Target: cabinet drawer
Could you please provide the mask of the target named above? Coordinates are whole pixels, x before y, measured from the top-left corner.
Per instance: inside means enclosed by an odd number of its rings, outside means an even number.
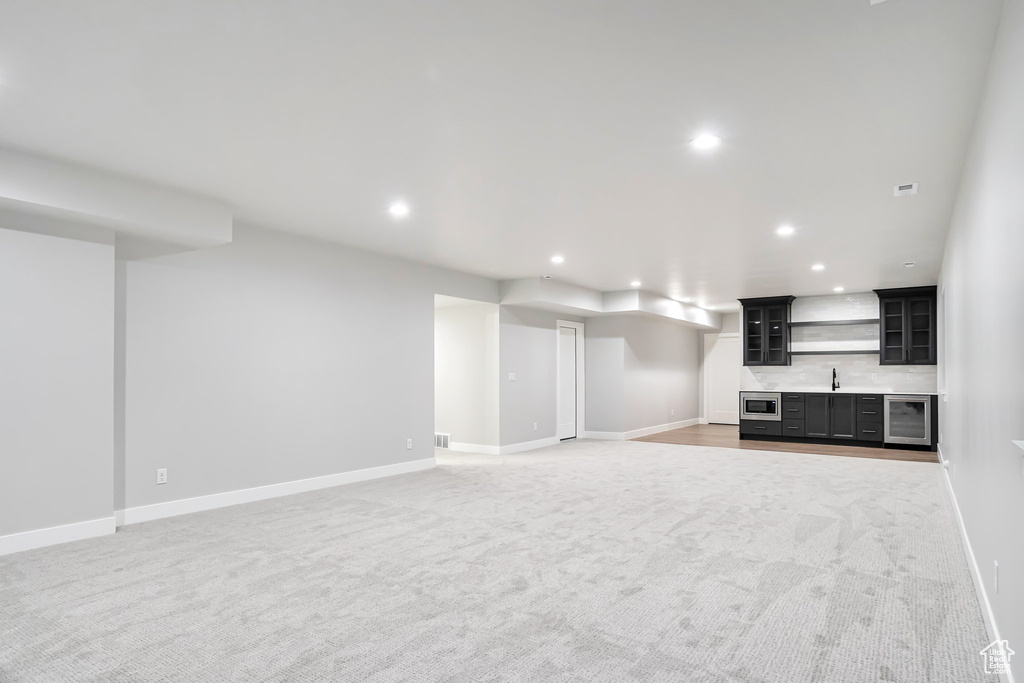
[[[867,441],[877,441],[881,442],[883,439],[883,427],[881,423],[865,423],[861,424],[858,424],[857,433],[857,439]]]
[[[782,415],[783,419],[793,419],[804,420],[804,403],[800,402],[801,403],[784,402],[783,405]]]
[[[741,434],[780,436],[782,433],[782,423],[777,421],[740,420],[740,430]]]
[[[858,394],[857,397],[858,404],[865,405],[876,405],[881,406],[883,403],[883,395],[867,394]]]
[[[784,419],[782,433],[783,436],[798,437],[805,437],[805,422],[801,419]]]
[[[802,403],[804,400],[804,393],[784,393],[782,396],[784,402],[798,402]]]
[[[857,411],[857,423],[879,423],[883,422],[883,406],[879,405],[877,406],[869,404],[858,404]]]

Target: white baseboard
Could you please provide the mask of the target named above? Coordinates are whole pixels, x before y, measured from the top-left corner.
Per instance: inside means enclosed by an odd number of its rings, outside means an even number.
[[[582,438],[598,440],[620,441],[625,440],[625,433],[621,432],[611,432],[589,431],[585,431]]]
[[[980,569],[971,544],[951,481],[948,468],[944,467],[943,472],[947,490],[952,503],[965,554],[978,598],[988,634],[991,643],[1001,639],[997,623],[985,587]],[[1004,678],[1009,683],[1015,683],[1012,671]],[[942,455],[940,446],[940,457],[944,465],[948,462]]]
[[[54,545],[112,534],[115,532],[115,518],[112,516],[103,518],[53,527],[0,536],[0,555],[4,555]]]
[[[420,471],[436,467],[435,458],[419,460],[322,476],[245,489],[237,490],[143,506],[114,511],[120,525],[137,523],[289,495],[390,476]]]
[[[500,447],[496,446],[462,443],[454,442],[450,442],[449,446],[449,450],[460,452],[465,452],[490,455],[500,455]]]
[[[700,424],[704,425],[709,424],[709,422],[707,418],[699,418],[698,424]]]
[[[623,441],[681,428],[692,426],[699,423],[699,418],[691,418],[691,419],[623,432],[603,432],[589,431],[585,433],[585,438],[601,440]]]
[[[543,439],[501,446],[498,453],[502,455],[513,454],[538,449],[559,444],[560,440],[556,437],[551,437]]]

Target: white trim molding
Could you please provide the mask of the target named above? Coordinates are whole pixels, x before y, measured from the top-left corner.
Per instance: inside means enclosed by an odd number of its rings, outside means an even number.
[[[948,468],[944,468],[943,473],[946,486],[953,508],[958,528],[961,536],[963,548],[979,601],[989,638],[993,642],[1001,640],[999,629],[986,591],[981,572],[968,535],[951,480]],[[1014,678],[1012,672],[1005,676],[1006,683],[1014,683]],[[944,458],[944,464],[949,463]]]
[[[501,446],[498,453],[502,455],[513,454],[538,449],[550,446],[558,445],[560,441],[557,436],[528,442],[523,442]]]
[[[0,555],[4,555],[64,543],[113,534],[115,530],[115,516],[87,521],[0,536]]]
[[[459,452],[464,452],[491,455],[500,455],[500,446],[483,445],[454,442],[449,442],[449,450]]]
[[[599,440],[623,441],[681,428],[692,426],[700,423],[699,417],[645,428],[622,432],[603,432],[591,431],[585,432],[585,438]]]
[[[385,477],[421,471],[435,467],[436,463],[433,458],[394,464],[251,488],[231,491],[131,508],[116,512],[119,524],[132,524],[284,496]]]

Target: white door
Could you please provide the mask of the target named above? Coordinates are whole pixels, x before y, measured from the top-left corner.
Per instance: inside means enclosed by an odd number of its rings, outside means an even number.
[[[573,327],[558,326],[558,345],[557,410],[558,438],[562,440],[577,437],[577,330]]]
[[[738,335],[723,334],[705,334],[704,378],[705,382],[705,405],[708,422],[722,424],[739,424],[738,396],[740,383],[741,360],[740,339]]]

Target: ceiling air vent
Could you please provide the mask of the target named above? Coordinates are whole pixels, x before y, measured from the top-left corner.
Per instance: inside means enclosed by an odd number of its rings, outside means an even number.
[[[435,448],[450,449],[450,434],[435,433]]]
[[[916,195],[918,191],[918,183],[911,183],[909,184],[905,184],[894,186],[893,190],[894,192],[894,197],[906,196],[911,195]]]

